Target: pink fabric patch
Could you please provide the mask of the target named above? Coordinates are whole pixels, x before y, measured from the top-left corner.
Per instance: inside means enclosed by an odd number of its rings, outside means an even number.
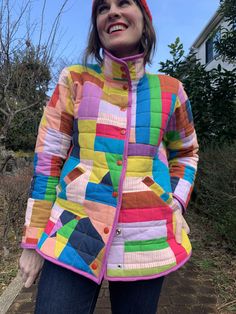
[[[121,139],[124,140],[125,138],[125,134],[122,134],[122,130],[124,130],[120,128],[115,126],[103,124],[99,124],[98,122],[96,129],[96,134],[97,136],[101,136],[111,138]]]
[[[125,209],[120,211],[119,219],[119,223],[144,222],[146,221],[163,220],[167,220],[168,223],[172,218],[172,209],[168,207],[161,207],[159,208],[155,208],[135,209]]]
[[[51,232],[51,231],[55,225],[51,220],[49,220],[44,231],[48,236]]]

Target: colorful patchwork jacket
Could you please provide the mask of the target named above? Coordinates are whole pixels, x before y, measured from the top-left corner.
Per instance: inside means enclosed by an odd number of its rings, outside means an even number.
[[[128,281],[153,278],[165,275],[181,267],[191,256],[191,245],[186,233],[182,229],[182,243],[178,244],[175,239],[175,212],[177,199],[185,211],[190,198],[196,171],[198,158],[197,153],[198,147],[189,100],[180,82],[173,78],[165,75],[149,74],[145,72],[143,55],[119,59],[104,51],[103,66],[94,65],[86,67],[80,65],[70,66],[62,71],[58,84],[45,110],[41,121],[36,145],[31,193],[28,202],[22,247],[36,249],[44,258],[85,276],[98,283],[104,279],[113,280]]]

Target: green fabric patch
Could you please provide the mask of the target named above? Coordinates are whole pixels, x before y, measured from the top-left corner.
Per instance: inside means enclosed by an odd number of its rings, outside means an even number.
[[[142,276],[155,275],[159,273],[169,270],[175,266],[176,266],[176,263],[172,263],[167,265],[149,268],[141,269],[108,269],[107,271],[107,275],[111,277],[119,277],[138,276]]]
[[[45,193],[44,198],[44,200],[50,201],[54,202],[56,198],[56,186],[57,186],[59,182],[59,178],[58,177],[54,177],[50,176],[47,179],[47,184]]]
[[[70,239],[69,238],[74,230],[77,224],[78,224],[78,220],[72,219],[74,220],[72,220],[66,224],[61,228],[57,231],[58,234],[66,238],[66,239]]]
[[[123,156],[119,154],[105,153],[106,159],[110,173],[112,183],[115,191],[118,191],[118,188],[121,174],[122,168],[122,166],[117,165],[117,161],[119,160],[123,160]]]
[[[180,132],[174,131],[168,131],[166,135],[166,136],[169,142],[170,141],[176,141],[181,139],[180,136]]]
[[[169,247],[169,245],[166,241],[166,237],[164,237],[162,238],[149,240],[137,241],[129,241],[125,242],[125,252],[131,252],[150,251],[161,250]]]

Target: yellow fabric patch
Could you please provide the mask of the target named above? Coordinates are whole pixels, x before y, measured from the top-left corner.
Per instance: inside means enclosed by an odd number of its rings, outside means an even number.
[[[78,121],[79,137],[79,142],[81,147],[84,148],[94,150],[94,145],[96,134],[96,121],[90,120],[80,120]]]
[[[54,254],[55,252],[55,257],[58,258],[62,252],[66,245],[68,241],[69,240],[59,234],[57,232],[56,239],[55,251]]]
[[[148,176],[152,176],[152,168],[153,162],[151,157],[141,157],[131,156],[133,157],[128,157],[128,162],[127,166],[126,175],[128,177],[137,177]]]
[[[181,107],[181,103],[178,97],[177,97],[175,105],[175,109]]]
[[[189,255],[192,249],[192,247],[188,236],[185,230],[182,227],[182,240],[181,245],[183,246],[187,253]],[[175,235],[176,232],[176,216],[174,212],[173,214],[173,229]]]
[[[166,192],[161,188],[162,187],[155,183],[151,185],[150,188],[156,195],[160,196],[164,193]]]
[[[65,200],[58,198],[57,197],[56,204],[57,205],[63,209],[72,213],[76,215],[77,216],[81,216],[79,217],[83,218],[87,217],[87,215],[84,209],[84,206],[78,203],[72,202],[68,200]]]
[[[189,255],[192,249],[192,247],[188,236],[185,230],[183,228],[182,231],[182,242],[181,244],[185,249],[188,255]]]
[[[95,183],[100,183],[102,179],[107,173],[109,169],[107,164],[106,157],[104,152],[94,152],[94,159],[93,168],[90,177],[89,181]]]

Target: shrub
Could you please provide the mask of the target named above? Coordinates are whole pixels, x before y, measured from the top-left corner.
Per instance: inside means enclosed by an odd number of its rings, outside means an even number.
[[[201,152],[200,157],[198,176],[196,180],[197,198],[196,207],[199,213],[207,216],[213,224],[216,230],[227,243],[230,249],[236,252],[236,217],[235,213],[236,203],[236,143],[231,144],[233,145],[226,144],[219,147],[208,146]]]
[[[0,178],[0,196],[3,202],[1,202],[3,205],[0,212],[1,220],[0,230],[2,234],[1,236],[2,242],[2,247],[6,250],[16,244],[18,245],[21,236],[25,213],[26,204],[28,196],[28,192],[30,185],[30,181],[32,174],[32,167],[27,167],[22,169],[14,174],[8,175],[1,175]]]

